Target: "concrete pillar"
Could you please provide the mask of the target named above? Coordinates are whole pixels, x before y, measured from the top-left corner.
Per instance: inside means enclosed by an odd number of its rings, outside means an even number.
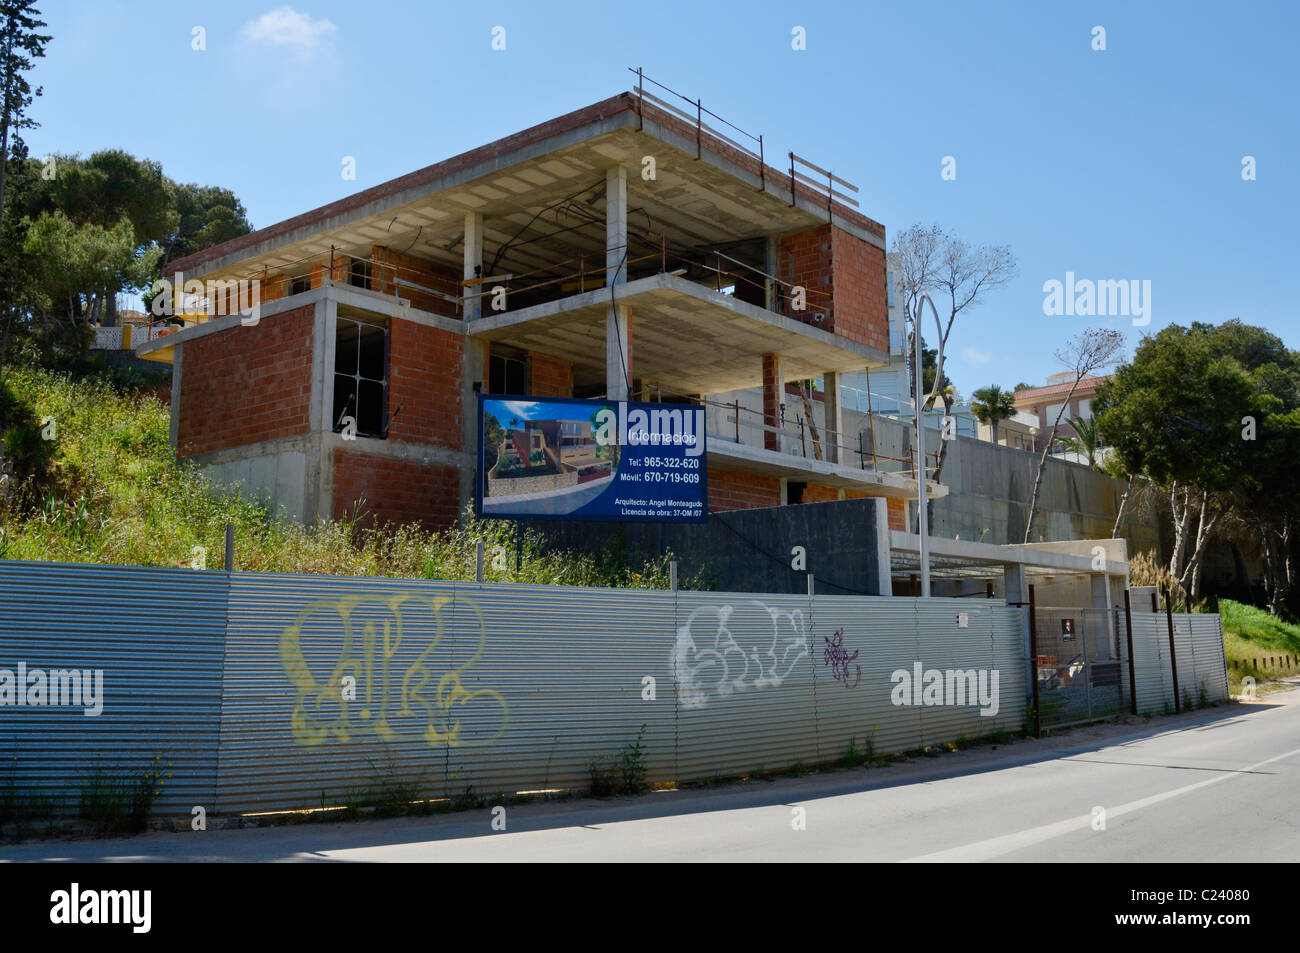
[[[623,166],[606,169],[606,287],[627,283],[627,242],[627,171]],[[630,380],[630,314],[626,304],[615,304],[608,309],[606,327],[606,398],[612,400],[628,400]]]
[[[883,496],[874,499],[875,507],[875,518],[877,565],[877,594],[883,596],[892,596],[892,581],[890,559],[891,553],[888,502]]]
[[[333,517],[333,476],[332,453],[327,444],[336,422],[333,416],[337,341],[338,303],[330,290],[327,297],[316,305],[312,384],[313,390],[309,422],[315,444],[307,468],[306,495],[302,505],[306,518],[318,520]],[[390,405],[386,410],[389,419],[396,408]]]
[[[1105,633],[1109,640],[1108,644],[1109,648],[1107,655],[1112,654],[1116,645],[1114,625],[1114,613],[1110,611],[1112,607],[1110,596],[1110,585],[1109,576],[1104,573],[1091,573],[1090,577],[1091,599],[1091,607],[1103,613],[1103,617],[1106,621]],[[1098,650],[1093,649],[1094,657]]]
[[[488,391],[488,344],[466,337],[463,342],[462,371],[460,400],[462,408],[462,464],[459,469],[459,511],[462,515],[474,498],[478,462],[478,393]]]
[[[331,297],[317,303],[315,311],[315,332],[313,353],[313,392],[309,420],[310,431],[332,432],[335,422],[333,416],[337,338],[338,302]],[[388,408],[389,413],[396,408]]]
[[[481,213],[471,212],[465,214],[464,237],[464,279],[480,278],[483,261],[483,219]],[[482,297],[476,297],[465,300],[463,316],[466,322],[480,317],[482,313]],[[477,295],[482,293],[485,289],[477,284],[464,287],[464,293]]]
[[[823,373],[825,429],[824,444],[826,461],[833,463],[841,462],[840,444],[848,444],[841,432],[843,417],[841,403],[840,373],[827,371]]]
[[[1009,603],[1028,603],[1028,589],[1024,564],[1014,563],[1008,563],[1003,566],[1004,586],[1004,598]]]
[[[173,348],[169,432],[169,446],[174,449],[178,446],[182,381],[183,345],[178,345]]]
[[[473,497],[477,472],[478,389],[486,390],[487,368],[485,358],[485,346],[466,337],[463,348],[460,395],[462,424],[461,445],[463,464],[460,468],[459,493],[460,512],[463,513]],[[464,221],[463,276],[467,279],[483,277],[483,218],[481,213],[467,212]],[[484,298],[478,296],[486,289],[481,285],[464,286],[463,293],[477,296],[464,299],[463,318],[467,325],[482,315]]]
[[[606,169],[606,228],[607,238],[606,261],[606,286],[626,281],[625,257],[627,249],[627,170],[621,165]]]
[[[768,427],[782,427],[781,406],[784,402],[784,380],[782,376],[780,354],[763,354],[763,405],[764,425]],[[784,433],[772,430],[764,430],[764,448],[778,452],[784,452]]]
[[[606,397],[610,400],[629,400],[630,350],[629,346],[630,324],[630,309],[625,305],[620,304],[608,311],[606,326]]]
[[[764,269],[767,274],[773,276],[778,276],[779,260],[779,241],[774,238],[768,238],[765,243],[765,264]],[[779,284],[772,278],[767,278],[765,282],[765,308],[770,311],[776,311],[779,294]]]

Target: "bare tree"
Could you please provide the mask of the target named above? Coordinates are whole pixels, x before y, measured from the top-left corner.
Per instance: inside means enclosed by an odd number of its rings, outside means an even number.
[[[1195,600],[1199,594],[1201,564],[1206,542],[1225,508],[1218,497],[1188,484],[1175,481],[1170,488],[1170,503],[1175,539],[1170,568],[1170,574],[1177,578],[1191,600]],[[1191,557],[1183,564],[1183,559],[1188,543],[1192,546]],[[1193,519],[1195,519],[1195,536],[1190,532]],[[1180,490],[1182,497],[1181,506],[1179,500]]]
[[[1007,284],[1017,273],[1017,263],[1008,246],[974,246],[945,232],[938,224],[924,226],[917,224],[896,234],[893,245],[898,269],[897,284],[904,297],[904,306],[914,334],[919,332],[920,298],[927,293],[935,303],[936,371],[930,391],[922,403],[925,408],[931,406],[936,399],[942,399],[947,416],[957,396],[954,388],[944,386],[945,350],[958,314],[979,304],[987,291]],[[938,480],[946,455],[947,444],[943,440],[935,476]],[[913,367],[913,382],[922,369]]]
[[[1048,456],[1055,441],[1060,422],[1067,410],[1080,382],[1086,377],[1114,363],[1119,357],[1124,340],[1120,332],[1112,329],[1095,328],[1082,331],[1054,355],[1057,362],[1073,373],[1074,377],[1071,386],[1050,430],[1041,453],[1031,497],[1023,542],[1029,544],[1040,492]]]
[[[1137,478],[1136,476],[1130,474],[1127,478],[1125,490],[1121,498],[1117,514],[1112,533],[1112,538],[1116,539],[1121,538],[1121,528],[1131,496],[1134,490]]]
[[[1123,522],[1131,506],[1146,494],[1138,475],[1130,472],[1126,469],[1117,453],[1111,453],[1102,457],[1098,468],[1108,476],[1114,479],[1127,481],[1120,500],[1111,538],[1121,538]],[[1106,436],[1098,431],[1098,442],[1104,442]]]
[[[935,291],[937,287],[936,280],[943,247],[947,240],[945,233],[936,223],[928,227],[917,224],[896,234],[894,238],[892,252],[897,262],[897,285],[904,297],[904,308],[910,322],[917,313],[920,295]]]
[[[1126,486],[1121,498],[1111,537],[1117,539],[1125,537],[1123,530],[1125,520],[1150,520],[1156,518],[1156,507],[1160,502],[1160,495],[1150,482],[1141,477],[1111,470],[1103,470],[1113,477],[1126,480]]]

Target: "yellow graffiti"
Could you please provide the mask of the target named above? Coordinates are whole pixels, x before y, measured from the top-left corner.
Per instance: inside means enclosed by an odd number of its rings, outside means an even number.
[[[430,746],[479,747],[493,743],[508,725],[508,706],[503,696],[489,689],[467,689],[461,678],[482,657],[486,644],[486,627],[482,612],[474,602],[459,601],[451,608],[474,613],[478,630],[476,645],[468,657],[439,676],[430,660],[446,638],[443,610],[453,602],[448,596],[429,597],[398,592],[386,594],[357,594],[319,601],[302,609],[294,623],[283,631],[279,642],[282,665],[297,693],[290,723],[295,739],[304,746],[315,747],[332,738],[345,744],[358,732],[373,732],[386,743],[399,737],[389,719],[422,716],[423,736]],[[336,613],[342,630],[342,644],[328,677],[318,681],[304,653],[303,631],[308,622],[322,623],[321,614]],[[434,633],[427,646],[400,674],[393,671],[408,625],[426,611],[434,620]],[[487,733],[463,721],[471,710],[486,717]],[[333,639],[337,625],[326,621],[328,638]],[[383,617],[369,618],[378,607]]]

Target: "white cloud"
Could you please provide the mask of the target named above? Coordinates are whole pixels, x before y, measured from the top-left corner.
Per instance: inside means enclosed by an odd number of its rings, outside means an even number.
[[[962,352],[962,358],[968,362],[980,364],[989,363],[992,358],[991,352],[981,351],[972,347],[965,347]]]
[[[532,414],[538,409],[539,404],[535,402],[503,401],[499,404],[510,413],[524,420],[530,419]]]
[[[263,14],[258,18],[245,24],[241,31],[244,37],[255,43],[289,47],[298,53],[308,53],[321,47],[338,28],[328,19],[313,19],[310,15],[297,12],[287,5]]]

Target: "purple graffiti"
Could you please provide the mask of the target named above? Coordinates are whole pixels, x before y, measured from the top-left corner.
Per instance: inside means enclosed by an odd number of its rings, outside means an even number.
[[[823,637],[826,644],[824,655],[824,663],[832,668],[833,677],[847,688],[856,688],[861,678],[861,665],[853,664],[857,675],[852,682],[849,681],[849,666],[858,657],[859,651],[855,649],[850,656],[843,644],[843,632],[840,628],[831,638]]]

